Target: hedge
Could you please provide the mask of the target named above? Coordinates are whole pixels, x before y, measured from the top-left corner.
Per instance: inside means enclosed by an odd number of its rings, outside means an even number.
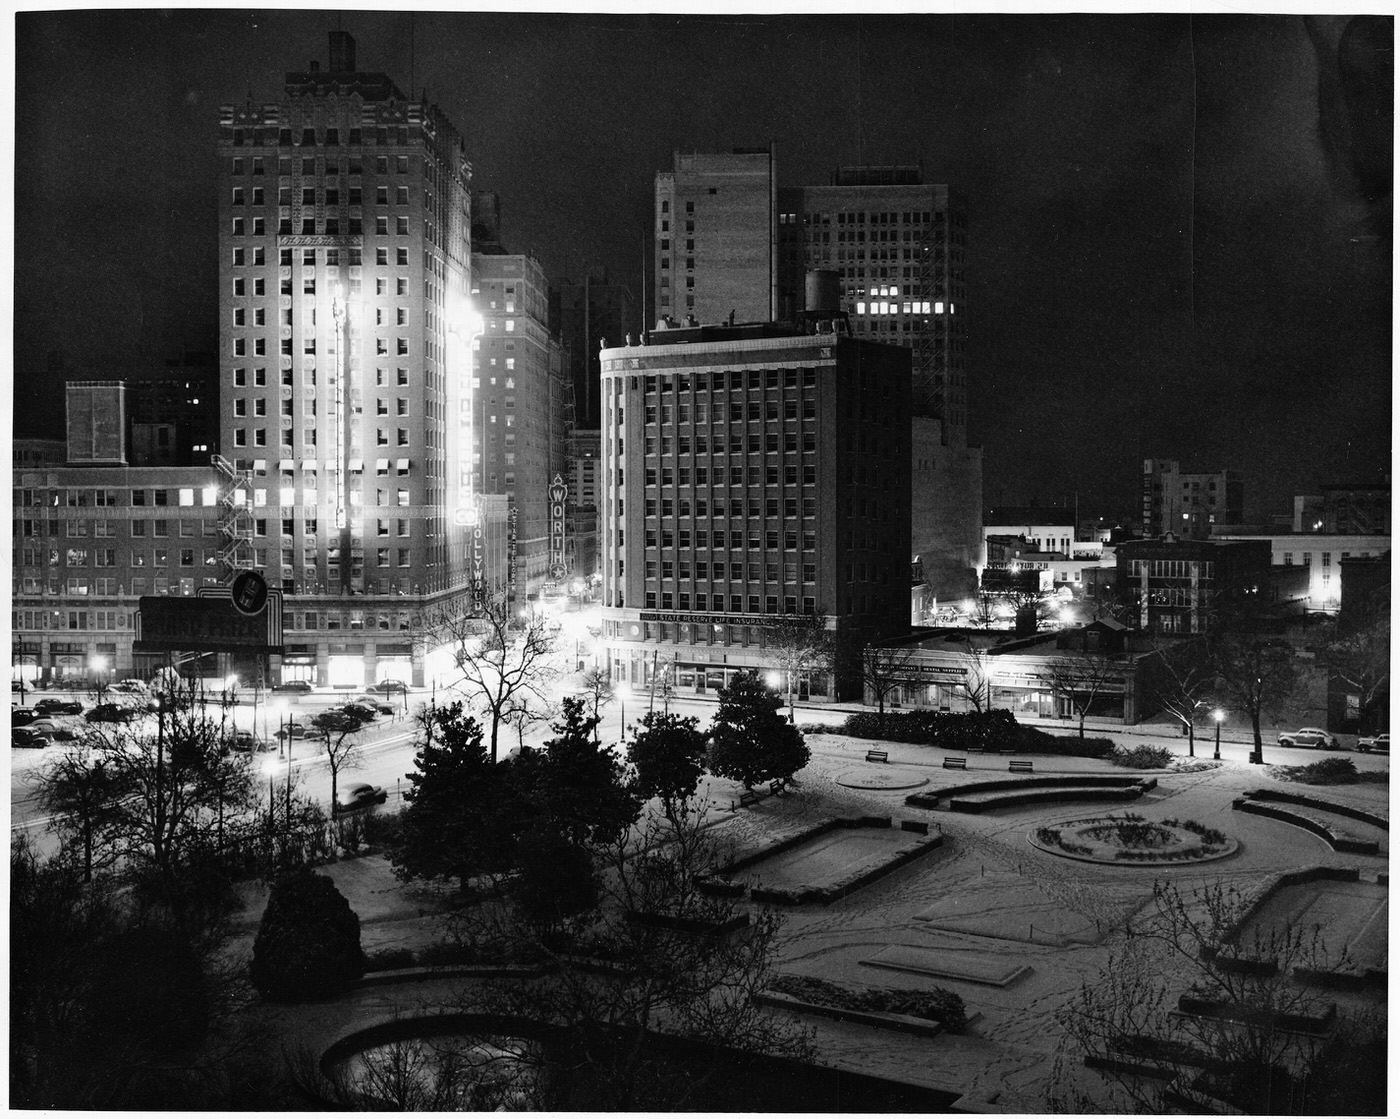
[[[1105,757],[1115,746],[1110,739],[1051,735],[1037,728],[1019,724],[1010,710],[998,709],[984,712],[940,712],[921,710],[883,714],[863,712],[848,716],[840,732],[854,737],[910,743],[954,751],[1015,752],[1068,756]]]

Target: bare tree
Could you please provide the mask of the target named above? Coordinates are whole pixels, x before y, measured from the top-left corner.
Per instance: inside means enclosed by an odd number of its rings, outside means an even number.
[[[601,719],[601,708],[613,701],[614,693],[612,679],[607,669],[595,665],[584,673],[583,680],[584,692],[592,708],[594,718]]]
[[[1061,657],[1050,660],[1046,671],[1052,692],[1072,710],[1078,719],[1079,735],[1083,739],[1085,721],[1097,698],[1107,690],[1109,685],[1123,679],[1126,664],[1124,660],[1102,654],[1089,653],[1073,657]]]
[[[872,644],[864,646],[861,656],[861,668],[862,680],[866,690],[876,698],[878,716],[883,720],[886,700],[896,689],[915,682],[917,678],[914,668],[915,651],[907,646],[879,646]]]
[[[975,647],[970,640],[965,638],[959,651],[959,659],[964,672],[962,678],[955,682],[955,686],[973,708],[978,713],[991,709],[992,703],[990,675],[987,669],[985,652]]]
[[[820,612],[811,614],[788,614],[775,616],[770,620],[765,619],[762,632],[764,644],[769,660],[783,673],[790,715],[793,711],[795,686],[802,675],[813,670],[832,671],[835,647],[823,616]]]
[[[470,699],[478,700],[485,709],[491,758],[497,761],[499,729],[512,712],[531,699],[542,707],[549,704],[545,686],[560,673],[554,655],[555,639],[548,619],[530,612],[519,618],[513,611],[503,590],[494,597],[483,599],[477,612],[440,617],[433,628],[450,645],[460,684]]]
[[[1388,612],[1378,616],[1365,628],[1328,646],[1329,667],[1332,674],[1357,696],[1359,717],[1366,728],[1366,717],[1377,700],[1388,691],[1390,656],[1390,621]]]
[[[116,785],[101,753],[82,741],[74,744],[39,774],[39,802],[54,818],[54,825],[66,850],[76,846],[80,852],[84,881],[91,881],[94,872],[112,864],[116,856],[113,831],[118,810]]]
[[[1125,935],[1102,973],[1084,984],[1078,996],[1057,1015],[1079,1057],[1096,1059],[1115,1085],[1120,1099],[1108,1109],[1157,1114],[1217,1099],[1252,1114],[1317,1114],[1306,1102],[1322,1041],[1294,1028],[1298,1018],[1322,1015],[1330,1005],[1327,995],[1297,981],[1294,971],[1338,966],[1338,957],[1328,951],[1319,925],[1245,924],[1253,901],[1234,887],[1217,883],[1187,895],[1169,883],[1154,885],[1152,905],[1128,924]],[[1059,1101],[1071,1110],[1083,1110],[1082,1074],[1074,1077],[1076,1098]],[[1157,1077],[1140,1076],[1142,1065],[1157,1066]]]
[[[1296,680],[1293,649],[1286,641],[1264,634],[1225,629],[1213,638],[1211,650],[1213,666],[1220,682],[1235,708],[1248,714],[1252,726],[1254,745],[1250,760],[1257,764],[1263,764],[1261,721],[1263,714],[1291,698]]]
[[[1188,754],[1193,757],[1196,720],[1207,703],[1207,697],[1215,682],[1215,675],[1203,644],[1199,641],[1187,641],[1176,644],[1154,643],[1154,655],[1149,663],[1146,684],[1147,694],[1165,711],[1180,723],[1188,736]]]
[[[331,813],[338,811],[338,779],[342,770],[355,767],[359,763],[361,742],[358,736],[363,727],[359,721],[345,717],[332,721],[318,715],[312,722],[318,728],[331,779]]]

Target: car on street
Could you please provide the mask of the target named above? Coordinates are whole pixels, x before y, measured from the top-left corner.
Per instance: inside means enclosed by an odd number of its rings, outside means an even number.
[[[290,721],[278,729],[276,737],[283,740],[309,737],[315,733],[313,729],[304,724],[294,721]]]
[[[329,732],[336,733],[356,730],[362,725],[363,721],[340,710],[330,710],[314,716],[311,720],[311,726],[318,732]]]
[[[353,698],[350,702],[360,706],[368,707],[378,714],[385,715],[393,715],[400,709],[391,703],[372,695],[366,695]]]
[[[335,798],[334,811],[344,812],[387,802],[387,792],[381,787],[364,783],[355,783],[339,787]]]
[[[275,692],[305,694],[313,691],[313,686],[310,682],[302,680],[289,680],[273,685],[271,691]]]
[[[116,703],[99,703],[84,713],[85,720],[89,722],[102,722],[127,723],[141,716],[141,711],[133,707]]]
[[[376,708],[366,703],[355,701],[344,703],[339,709],[344,714],[361,722],[369,722],[375,719],[379,713]]]
[[[27,726],[12,727],[12,748],[43,748],[50,744],[49,738]]]
[[[29,724],[24,728],[43,735],[55,742],[75,740],[77,736],[69,727],[51,718],[40,718]]]
[[[1290,732],[1281,732],[1278,737],[1278,745],[1283,746],[1306,747],[1318,748],[1327,750],[1338,749],[1340,744],[1338,739],[1321,728],[1313,727],[1303,727],[1296,731]]]
[[[373,693],[378,693],[388,696],[402,693],[407,691],[407,685],[402,681],[395,679],[385,679],[369,686],[366,691]]]
[[[228,741],[232,749],[241,752],[264,752],[274,749],[273,744],[258,737],[250,731],[242,730],[235,730]]]
[[[1389,740],[1388,731],[1372,736],[1364,736],[1358,739],[1357,748],[1359,752],[1368,752],[1389,753]]]
[[[112,685],[110,690],[119,693],[145,695],[148,691],[147,685],[139,679],[125,679]]]
[[[34,704],[34,710],[40,715],[76,715],[82,713],[83,709],[82,703],[78,701],[58,698],[42,698]]]
[[[23,726],[32,722],[40,716],[34,708],[19,706],[11,707],[12,727],[16,727]]]

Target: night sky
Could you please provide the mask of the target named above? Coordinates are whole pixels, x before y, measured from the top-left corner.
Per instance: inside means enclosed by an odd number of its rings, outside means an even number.
[[[1378,16],[1343,33],[1346,20],[1243,16],[713,17],[536,16],[183,10],[164,12],[46,12],[16,17],[15,352],[17,435],[61,434],[61,376],[114,377],[150,372],[182,348],[213,350],[216,339],[216,136],[221,103],[279,99],[285,73],[327,59],[327,32],[339,26],[356,37],[360,70],[381,70],[442,106],[465,136],[478,188],[501,194],[506,245],[538,254],[552,276],[592,263],[639,284],[655,171],[670,167],[672,149],[710,151],[775,142],[782,185],[825,184],[837,163],[922,163],[926,181],[951,183],[968,197],[970,437],[985,446],[986,504],[1079,497],[1085,509],[1133,511],[1142,456],[1178,458],[1186,470],[1237,468],[1246,476],[1246,516],[1261,518],[1325,482],[1372,480],[1390,475],[1392,22]]]

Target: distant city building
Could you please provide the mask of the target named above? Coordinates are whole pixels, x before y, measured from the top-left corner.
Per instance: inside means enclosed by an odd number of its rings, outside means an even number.
[[[1391,491],[1388,483],[1368,485],[1323,485],[1323,532],[1335,535],[1389,535],[1391,523]]]
[[[966,324],[968,311],[965,265],[967,221],[963,199],[946,185],[924,183],[918,166],[850,166],[838,168],[830,185],[783,189],[778,192],[778,319],[791,319],[803,308],[804,274],[813,269],[832,269],[839,274],[841,307],[848,314],[855,335],[910,348],[913,352],[915,413],[941,420],[943,445],[965,447],[967,418]]]
[[[768,322],[778,318],[776,299],[778,232],[776,224],[776,173],[773,149],[769,148],[738,148],[729,153],[673,153],[673,169],[656,173],[654,189],[654,236],[655,318],[704,323],[733,322]]]
[[[120,397],[109,382],[68,392],[68,429],[76,439],[71,452],[58,453],[52,441],[16,441],[13,459],[12,677],[31,683],[106,683],[132,675],[149,675],[158,662],[133,654],[137,602],[142,595],[194,596],[201,586],[216,586],[225,541],[219,528],[223,513],[221,479],[213,467],[130,466],[120,425],[94,457],[92,405]]]
[[[12,466],[16,473],[26,470],[66,464],[67,445],[65,440],[47,439],[13,439],[12,444]]]
[[[598,430],[575,430],[568,434],[568,502],[570,569],[571,578],[590,579],[599,572],[599,549],[601,504],[599,498],[602,479],[601,435]]]
[[[914,484],[911,512],[912,561],[919,570],[915,615],[972,593],[981,559],[982,451],[966,444],[966,219],[962,200],[945,185],[924,184],[918,166],[852,166],[838,168],[829,185],[776,189],[772,149],[742,149],[732,153],[677,157],[676,169],[657,176],[655,297],[658,315],[709,323],[729,320],[797,322],[807,308],[813,274],[832,273],[832,309],[846,314],[853,334],[911,349],[914,384]],[[771,213],[760,212],[765,192],[773,195]]]
[[[1218,532],[1211,539],[1217,542],[1258,542],[1269,549],[1272,565],[1304,568],[1308,571],[1306,607],[1311,612],[1335,613],[1339,608],[1343,593],[1343,561],[1380,556],[1390,550],[1390,536],[1386,534],[1333,534],[1312,532],[1296,533],[1275,532],[1264,526],[1237,526],[1234,530]]]
[[[531,255],[499,253],[473,254],[472,298],[484,319],[485,331],[476,343],[474,391],[474,456],[480,493],[506,495],[514,511],[516,544],[507,577],[514,595],[521,600],[539,593],[551,580],[549,488],[555,475],[567,470],[564,417],[570,389],[564,365],[564,351],[548,327],[548,285],[541,263]]]
[[[1005,632],[974,629],[937,629],[898,637],[882,643],[880,652],[905,680],[885,701],[891,706],[962,712],[988,708],[1008,710],[1021,718],[1078,720],[1066,686],[1076,661],[1112,661],[1112,671],[1103,671],[1097,662],[1085,675],[1096,678],[1093,697],[1081,696],[1091,723],[1134,724],[1154,710],[1145,686],[1149,666],[1157,654],[1133,652],[1126,646],[1124,626],[1109,619],[1100,619],[1071,630],[1009,638]],[[968,692],[985,691],[974,704]],[[876,697],[868,691],[864,702],[874,705]]]
[[[65,386],[67,430],[66,446],[69,463],[75,465],[124,465],[128,462],[127,425],[127,394],[125,382],[118,380],[71,381]]]
[[[850,338],[829,325],[826,332],[802,334],[767,325],[653,331],[649,345],[608,349],[603,356],[603,640],[614,681],[644,690],[664,664],[679,694],[710,694],[746,669],[773,669],[772,627],[795,615],[821,618],[833,637],[858,645],[905,629],[909,612],[910,372],[908,351]],[[847,668],[839,679],[814,669],[792,684],[799,697],[826,700],[860,694],[859,676]]]
[[[1295,495],[1291,524],[1292,533],[1323,531],[1325,527],[1324,512],[1323,506],[1324,502],[1322,495]]]
[[[126,379],[130,434],[130,453],[134,465],[205,465],[218,450],[218,360],[214,353],[184,353],[166,362],[161,374]]]
[[[1250,600],[1268,602],[1270,562],[1269,549],[1265,541],[1210,542],[1166,539],[1133,541],[1116,547],[1116,584],[1135,628],[1168,635],[1201,634],[1207,632],[1223,608]]]
[[[288,74],[281,99],[222,106],[218,144],[220,446],[248,499],[241,523],[231,531],[230,566],[257,568],[290,595],[285,612],[289,663],[314,662],[318,683],[362,685],[387,676],[422,684],[427,647],[408,621],[416,613],[470,603],[471,521],[478,516],[470,455],[473,437],[464,310],[470,287],[470,169],[461,135],[438,107],[404,94],[386,74],[357,70],[354,39],[343,31],[330,33],[330,66]]]
[[[1243,479],[1237,471],[1226,470],[1209,473],[1183,473],[1178,462],[1164,459],[1144,459],[1142,475],[1142,502],[1143,536],[1150,537],[1171,533],[1180,539],[1199,540],[1210,539],[1214,527],[1241,523],[1243,519]]]
[[[581,429],[596,430],[599,423],[600,343],[605,341],[608,346],[624,346],[627,334],[639,334],[644,327],[631,289],[623,284],[609,282],[605,272],[595,276],[589,273],[580,281],[566,279],[555,284],[550,293],[550,329],[561,339],[566,351],[574,391],[575,425]]]

